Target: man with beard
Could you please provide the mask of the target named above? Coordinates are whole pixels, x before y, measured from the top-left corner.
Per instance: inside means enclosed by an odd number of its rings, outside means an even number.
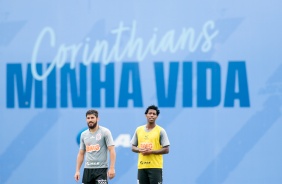
[[[115,165],[116,155],[115,151],[114,142],[110,130],[102,126],[98,125],[99,118],[98,117],[98,111],[94,110],[88,110],[86,113],[86,118],[87,124],[89,129],[81,133],[80,142],[80,148],[77,157],[76,172],[74,177],[77,182],[80,178],[80,169],[86,155],[84,170],[83,174],[82,183],[87,184],[108,184],[108,178],[111,179],[115,177]],[[109,151],[110,159],[110,165],[108,169],[107,151]]]
[[[162,184],[163,180],[162,174],[163,162],[163,154],[169,154],[169,147],[170,143],[166,132],[163,128],[156,124],[156,120],[160,112],[157,106],[151,105],[146,109],[145,114],[147,120],[146,124],[138,127],[135,132],[133,136],[131,141],[132,147],[132,151],[138,154],[138,184]]]

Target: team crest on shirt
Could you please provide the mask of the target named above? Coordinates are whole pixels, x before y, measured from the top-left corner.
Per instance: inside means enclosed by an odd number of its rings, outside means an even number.
[[[96,135],[96,139],[97,141],[101,139],[101,133],[99,133]]]

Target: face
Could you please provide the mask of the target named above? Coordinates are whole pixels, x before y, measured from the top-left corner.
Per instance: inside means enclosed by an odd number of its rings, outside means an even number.
[[[148,123],[155,123],[155,121],[157,118],[158,117],[157,114],[156,110],[150,109],[149,108],[148,114],[147,112],[146,116]]]
[[[97,125],[98,119],[95,115],[91,114],[89,115],[87,115],[86,119],[89,129],[94,129]]]

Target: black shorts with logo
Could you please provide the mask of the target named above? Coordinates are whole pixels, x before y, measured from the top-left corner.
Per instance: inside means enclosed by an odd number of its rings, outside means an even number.
[[[141,184],[162,184],[163,178],[162,173],[162,169],[158,168],[152,168],[148,169],[138,169],[138,182],[136,183]]]
[[[96,169],[84,168],[84,171],[82,181],[83,184],[108,184],[107,177],[107,168],[98,168]]]

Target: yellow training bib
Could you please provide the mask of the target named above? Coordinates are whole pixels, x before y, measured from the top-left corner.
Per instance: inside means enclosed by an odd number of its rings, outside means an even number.
[[[146,131],[144,126],[141,126],[137,128],[138,146],[139,148],[143,149],[147,149],[158,150],[162,148],[161,144],[160,143],[160,137],[161,127],[157,125],[153,128],[153,129],[148,132]],[[163,166],[163,158],[162,154],[157,154],[159,155],[152,154],[144,156],[140,153],[139,152],[138,161],[138,169],[153,168],[162,168]]]

